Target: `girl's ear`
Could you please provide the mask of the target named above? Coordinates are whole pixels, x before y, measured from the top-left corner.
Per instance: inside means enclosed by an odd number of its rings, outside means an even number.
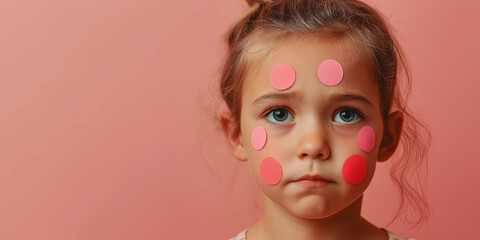
[[[220,116],[220,121],[225,138],[229,149],[232,153],[234,157],[241,161],[245,161],[247,160],[243,141],[241,137],[240,132],[233,117],[230,112],[223,112]]]
[[[395,151],[399,143],[400,138],[402,130],[404,117],[403,112],[397,111],[388,115],[388,116],[385,122],[384,131],[380,147],[377,162],[383,162],[389,159]]]

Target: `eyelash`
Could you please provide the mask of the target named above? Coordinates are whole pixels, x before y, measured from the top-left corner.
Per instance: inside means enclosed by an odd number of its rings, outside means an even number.
[[[282,123],[276,123],[269,120],[268,121],[268,117],[273,111],[281,109],[287,110],[289,113],[290,114],[294,117],[294,115],[290,112],[292,112],[289,107],[283,106],[276,106],[269,108],[262,116],[263,118],[267,120],[268,123],[275,125],[282,125]],[[361,118],[359,121],[365,118],[363,112],[358,109],[358,108],[351,106],[345,106],[338,109],[334,112],[333,117],[335,117],[340,111],[345,110],[351,110]]]

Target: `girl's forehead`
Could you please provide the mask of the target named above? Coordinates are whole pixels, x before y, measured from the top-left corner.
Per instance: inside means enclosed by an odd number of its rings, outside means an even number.
[[[364,56],[359,56],[360,51],[343,41],[336,38],[300,37],[292,37],[275,46],[276,49],[262,58],[262,60],[253,65],[247,73],[244,85],[244,95],[247,99],[256,97],[265,93],[275,91],[270,84],[269,80],[272,70],[277,66],[281,64],[286,64],[292,67],[295,74],[295,82],[291,88],[280,92],[287,92],[293,89],[302,91],[307,90],[313,91],[312,87],[322,87],[322,90],[332,93],[345,91],[368,95],[375,94],[377,85]],[[317,72],[321,63],[329,59],[334,60],[340,64],[343,72],[343,77],[339,84],[332,86],[320,86],[322,85],[318,78]]]

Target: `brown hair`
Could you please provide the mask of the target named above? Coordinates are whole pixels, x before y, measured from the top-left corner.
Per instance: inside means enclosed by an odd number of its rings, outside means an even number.
[[[390,160],[392,164],[390,173],[400,195],[400,201],[398,211],[390,223],[394,221],[405,208],[410,207],[414,210],[416,220],[410,222],[417,224],[429,216],[429,211],[420,180],[418,177],[430,145],[430,132],[426,126],[412,114],[407,105],[407,101],[411,86],[411,81],[403,55],[402,51],[381,14],[366,4],[356,0],[284,0],[272,1],[246,0],[251,9],[232,26],[228,33],[226,41],[228,46],[227,58],[223,66],[220,85],[221,94],[234,118],[239,131],[240,129],[241,99],[245,73],[251,68],[253,60],[252,48],[263,43],[270,46],[279,41],[293,35],[313,35],[323,37],[336,37],[354,46],[359,53],[368,61],[379,87],[381,108],[384,120],[394,108],[404,113],[404,121],[402,135],[400,141],[400,154]],[[401,73],[405,74],[402,92],[398,81]]]

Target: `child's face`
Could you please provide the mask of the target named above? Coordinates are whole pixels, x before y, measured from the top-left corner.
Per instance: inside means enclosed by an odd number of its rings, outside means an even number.
[[[383,130],[383,122],[380,108],[378,87],[366,64],[354,58],[355,52],[338,43],[337,39],[317,39],[301,37],[295,37],[283,43],[278,51],[262,60],[260,65],[252,66],[259,71],[250,71],[246,76],[242,99],[240,140],[244,147],[244,151],[252,176],[266,197],[284,209],[300,217],[313,219],[329,217],[350,205],[362,195],[373,177]],[[317,73],[320,64],[327,59],[337,60],[343,69],[343,76],[337,85],[328,85],[319,80]],[[280,90],[270,82],[271,71],[280,64],[288,64],[295,70],[295,82],[288,89]],[[260,137],[252,144],[252,130],[265,128],[266,142]],[[325,180],[305,181],[294,181],[308,174],[321,176]],[[359,132],[364,127],[373,129],[374,138],[368,132],[359,137]],[[356,157],[354,165],[346,159]]]

